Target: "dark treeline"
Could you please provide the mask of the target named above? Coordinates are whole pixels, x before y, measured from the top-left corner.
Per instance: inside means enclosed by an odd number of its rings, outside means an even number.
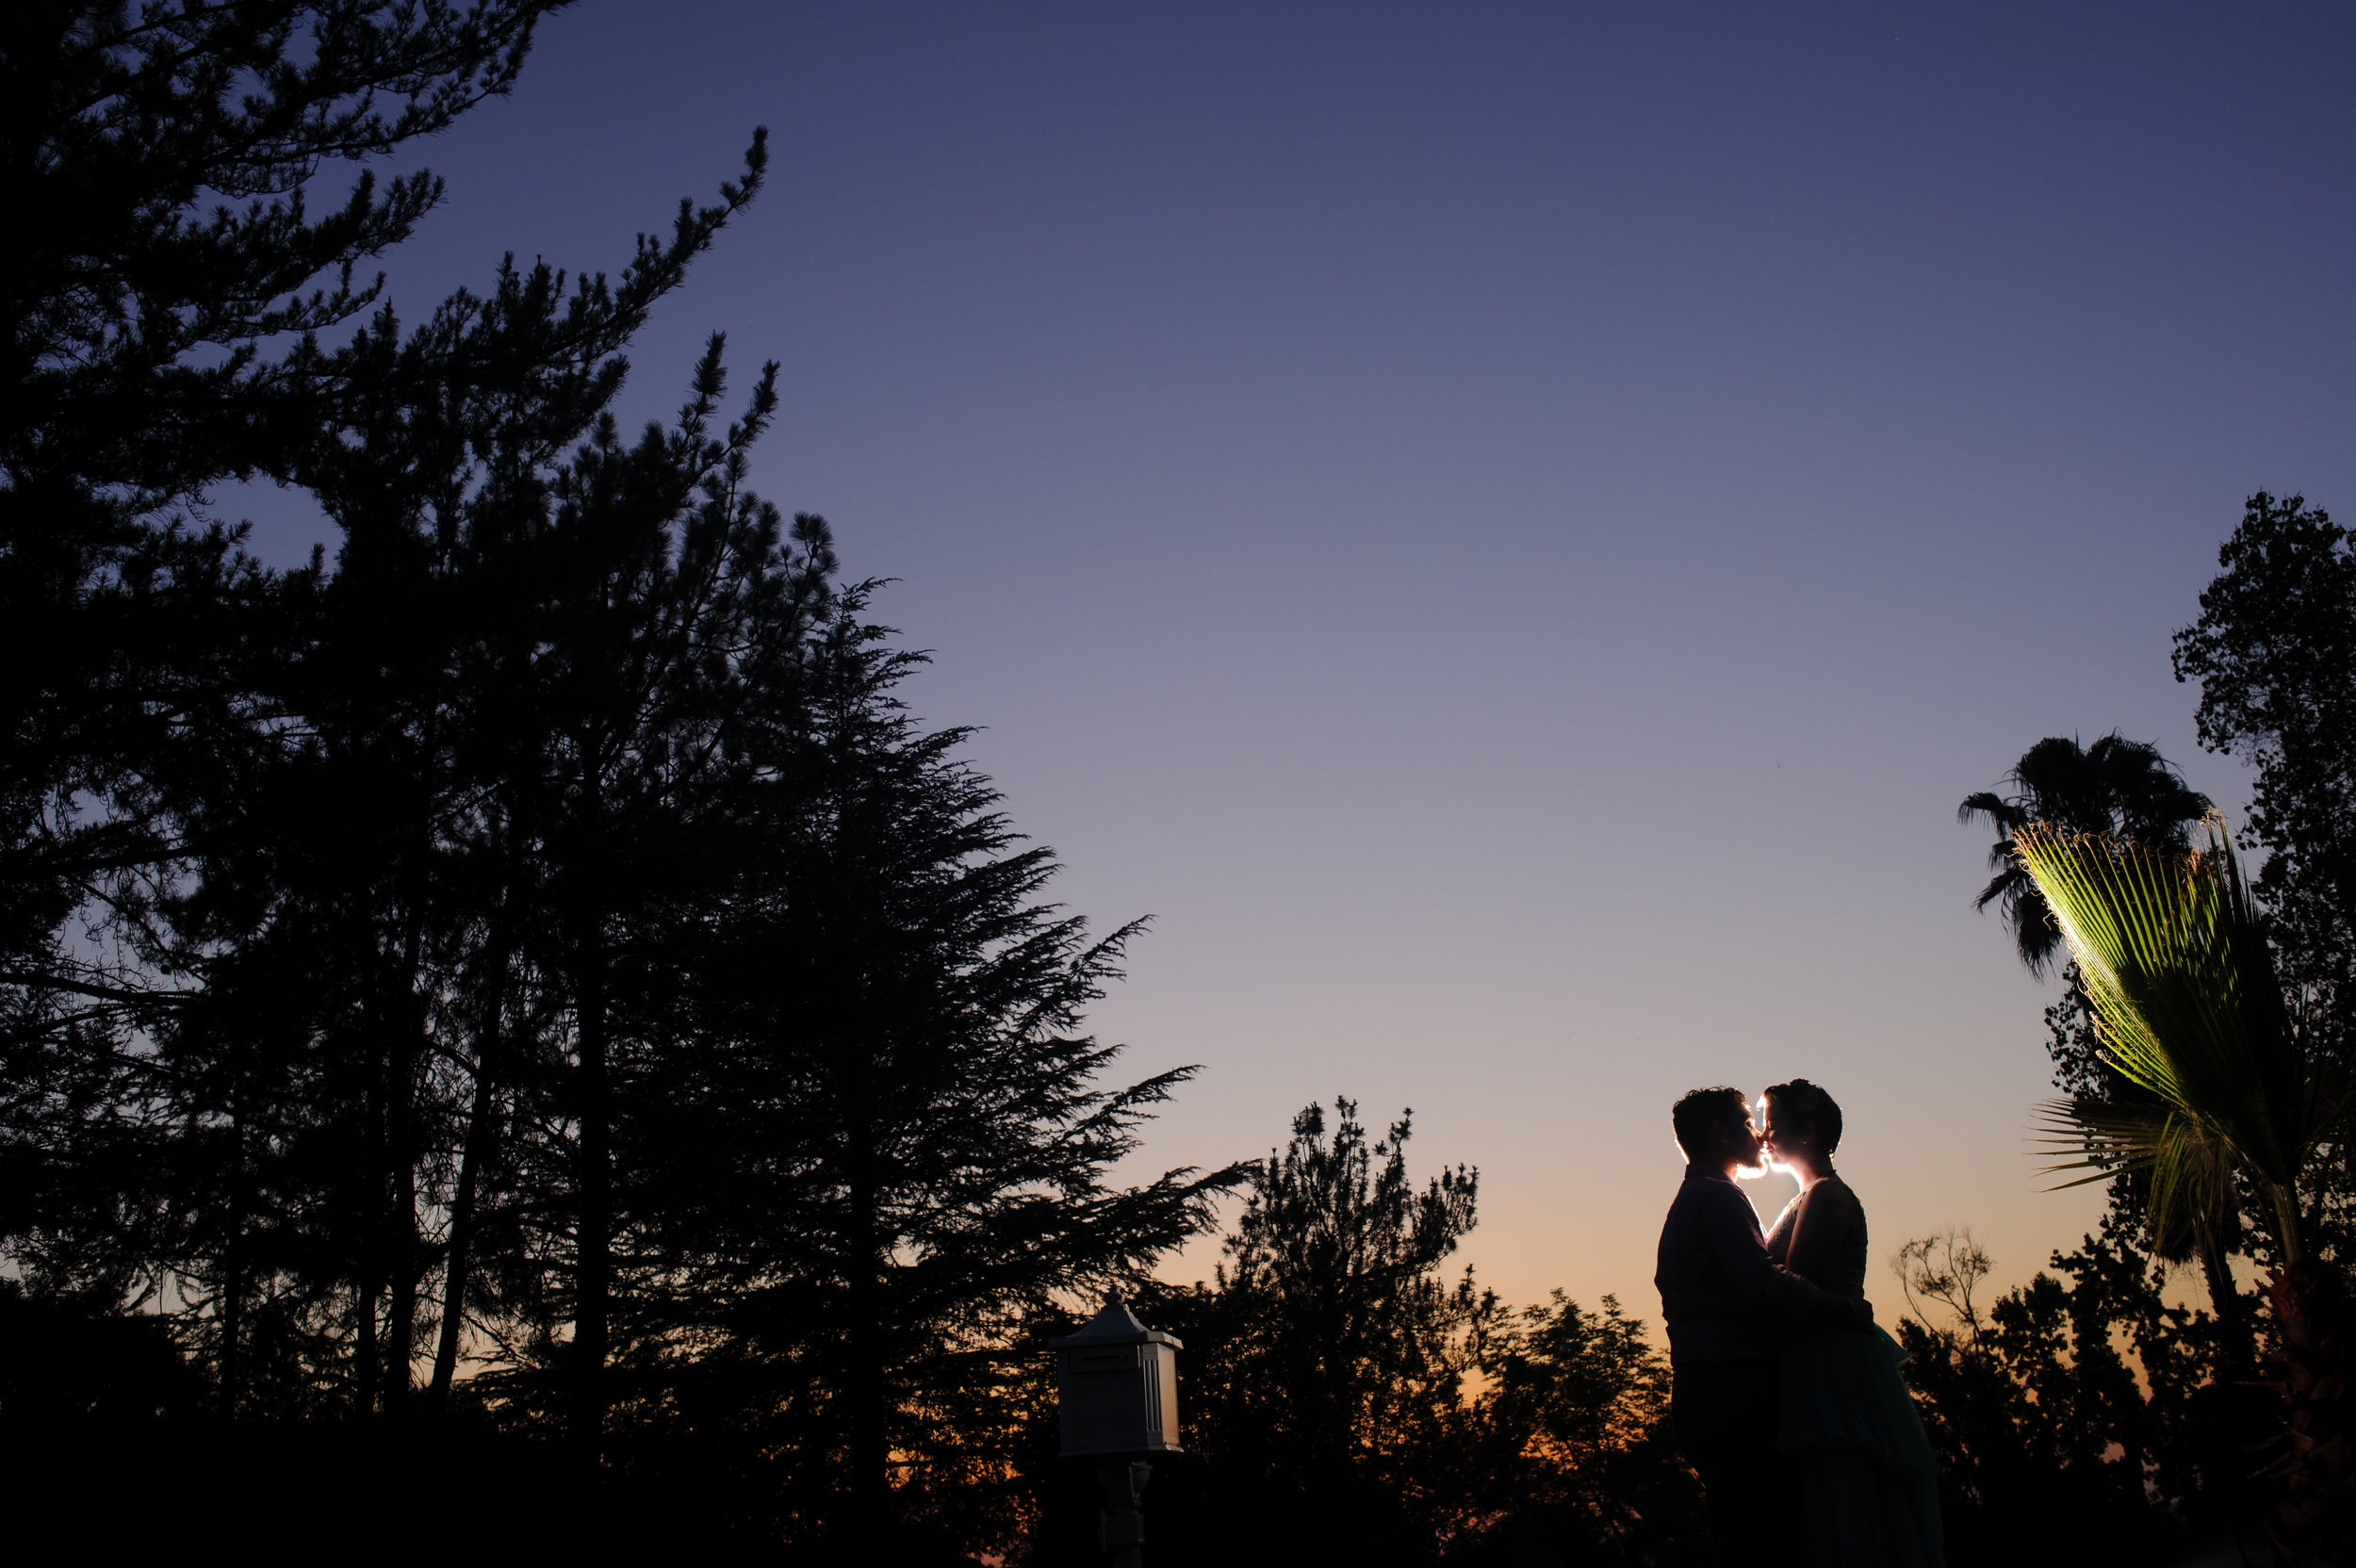
[[[1098,940],[1043,899],[1049,852],[1022,844],[950,732],[920,728],[893,694],[916,661],[867,615],[874,585],[841,581],[826,524],[782,514],[745,487],[746,455],[777,407],[775,365],[732,402],[716,335],[674,421],[629,435],[612,416],[630,336],[761,184],[762,139],[713,205],[687,205],[612,279],[501,265],[492,284],[404,324],[358,269],[406,236],[441,192],[430,174],[357,179],[323,217],[308,207],[337,164],[394,152],[509,87],[545,5],[22,6],[4,24],[9,212],[0,592],[12,649],[0,845],[0,1144],[11,1458],[29,1475],[90,1475],[62,1413],[170,1414],[179,1436],[96,1467],[213,1514],[321,1507],[402,1528],[391,1498],[437,1478],[452,1507],[497,1516],[534,1494],[467,1478],[488,1451],[605,1502],[552,1511],[523,1533],[612,1528],[612,1497],[639,1498],[646,1527],[790,1540],[865,1557],[1006,1536],[1016,1508],[1005,1443],[1036,1381],[1017,1346],[1054,1300],[1133,1271],[1200,1228],[1234,1172],[1114,1186],[1105,1174],[1186,1070],[1105,1087],[1113,1053],[1078,1028],[1135,928]],[[312,497],[338,543],[296,571],[266,569],[205,504],[226,481],[270,480]]]
[[[1185,1290],[1153,1289],[1140,1312],[1180,1335],[1189,1454],[1157,1468],[1147,1516],[1159,1560],[1203,1563],[1330,1560],[1384,1564],[1699,1564],[1717,1560],[1702,1517],[1700,1491],[1667,1430],[1667,1360],[1612,1297],[1591,1313],[1562,1296],[1516,1310],[1446,1262],[1476,1219],[1477,1172],[1459,1165],[1415,1184],[1406,1172],[1407,1118],[1371,1141],[1349,1101],[1297,1115],[1288,1145],[1251,1168],[1248,1193],[1215,1281]],[[1076,1526],[1052,1562],[1092,1562]],[[1070,1505],[1043,1511],[1049,1519],[1074,1519]]]

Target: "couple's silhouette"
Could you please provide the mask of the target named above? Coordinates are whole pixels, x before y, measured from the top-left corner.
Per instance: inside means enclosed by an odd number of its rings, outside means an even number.
[[[1843,1129],[1839,1105],[1820,1087],[1801,1078],[1767,1089],[1757,1124],[1740,1089],[1693,1089],[1673,1107],[1673,1128],[1689,1164],[1661,1233],[1657,1274],[1674,1368],[1671,1417],[1687,1458],[1700,1476],[1724,1548],[1748,1561],[1825,1568],[1937,1568],[1942,1563],[1934,1457],[1899,1370],[1905,1354],[1873,1322],[1863,1291],[1868,1239],[1862,1205],[1831,1164]],[[1735,1180],[1773,1165],[1796,1177],[1802,1188],[1767,1233]]]

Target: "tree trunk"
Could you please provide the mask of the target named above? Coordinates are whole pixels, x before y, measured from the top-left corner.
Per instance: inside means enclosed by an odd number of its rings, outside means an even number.
[[[474,1093],[452,1204],[445,1263],[438,1339],[429,1393],[429,1406],[435,1415],[447,1414],[463,1332],[466,1292],[469,1277],[478,1190],[482,1168],[489,1157],[497,1110],[494,1059],[499,1038],[498,1004],[495,1001],[477,1052]]]
[[[856,1229],[852,1255],[858,1272],[851,1281],[850,1376],[846,1380],[852,1413],[849,1450],[856,1544],[870,1561],[890,1560],[893,1522],[891,1479],[884,1281],[881,1272],[886,1266],[876,1217],[876,1200],[872,1181],[854,1175],[851,1198]]]
[[[232,1157],[229,1223],[221,1259],[218,1311],[221,1340],[219,1362],[219,1404],[223,1422],[235,1424],[241,1403],[243,1371],[241,1353],[244,1332],[243,1313],[242,1244],[247,1215],[247,1179],[243,1121],[239,1103],[242,1098],[233,1086],[230,1132]]]
[[[394,1029],[387,1054],[385,1168],[390,1190],[386,1226],[391,1289],[386,1331],[384,1409],[387,1424],[397,1429],[406,1420],[406,1403],[411,1389],[419,1271],[417,1260],[416,1120],[417,1071],[426,1010],[416,989],[422,915],[413,907],[404,938],[398,1005],[385,1010]]]
[[[420,1266],[417,1216],[417,1104],[418,1070],[429,1049],[430,1010],[419,987],[434,836],[430,804],[422,803],[403,877],[402,923],[399,962],[385,1016],[394,1033],[387,1053],[387,1164],[391,1189],[389,1225],[391,1282],[384,1408],[387,1424],[397,1430],[405,1425],[412,1386]],[[436,779],[440,706],[430,704],[416,766],[429,792]]]
[[[573,1437],[578,1461],[585,1472],[594,1474],[600,1463],[605,1403],[604,1367],[608,1351],[612,1217],[608,1036],[601,933],[593,914],[584,923],[575,945],[579,1110],[580,1122],[575,1286]]]
[[[2202,1270],[2214,1314],[2234,1359],[2245,1366],[2255,1359],[2255,1348],[2250,1315],[2232,1275],[2229,1256],[2213,1225],[2202,1223],[2198,1232]]]
[[[354,1297],[355,1329],[354,1350],[355,1375],[353,1416],[363,1422],[372,1418],[376,1409],[376,1379],[379,1358],[378,1353],[376,1310],[377,1281],[364,1265],[361,1278],[355,1282]]]
[[[373,1419],[378,1410],[378,1382],[381,1366],[376,1301],[382,1283],[384,1186],[383,1080],[373,1062],[364,1076],[359,1238],[362,1250],[355,1277],[354,1416],[364,1422]],[[361,1042],[370,1041],[370,1032],[364,1028],[360,1034]]]
[[[2348,1303],[2338,1281],[2308,1261],[2304,1224],[2297,1194],[2285,1184],[2262,1181],[2280,1262],[2267,1286],[2277,1344],[2270,1384],[2284,1401],[2286,1446],[2282,1458],[2264,1474],[2275,1494],[2266,1530],[2277,1559],[2291,1568],[2344,1568],[2356,1561],[2356,1437],[2347,1429]]]
[[[221,1274],[219,1317],[221,1343],[219,1361],[219,1405],[223,1422],[235,1424],[241,1401],[242,1366],[239,1357],[243,1333],[241,1301],[243,1287],[238,1257],[238,1235],[234,1230],[224,1250]]]
[[[2334,1280],[2302,1260],[2280,1267],[2268,1287],[2279,1342],[2278,1387],[2287,1405],[2288,1453],[2267,1473],[2277,1491],[2267,1532],[2279,1560],[2298,1568],[2341,1568],[2356,1560],[2356,1438],[2347,1427],[2348,1335],[2346,1298]]]
[[[444,1271],[441,1314],[428,1401],[435,1415],[447,1415],[464,1329],[466,1294],[469,1282],[479,1189],[496,1141],[498,1102],[509,972],[515,950],[514,909],[520,879],[513,824],[509,822],[505,848],[505,894],[494,913],[483,971],[484,989],[477,1029],[474,1090],[452,1204]]]

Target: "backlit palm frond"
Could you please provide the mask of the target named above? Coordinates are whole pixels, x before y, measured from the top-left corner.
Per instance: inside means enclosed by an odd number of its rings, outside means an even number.
[[[2154,1234],[2166,1234],[2171,1215],[2182,1209],[2201,1227],[2215,1223],[2233,1203],[2233,1151],[2201,1121],[2171,1106],[2125,1103],[2081,1098],[2050,1102],[2039,1108],[2036,1141],[2055,1156],[2070,1156],[2039,1168],[2042,1175],[2086,1169],[2092,1173],[2057,1184],[2053,1190],[2086,1184],[2137,1170],[2150,1172],[2150,1210]]]
[[[2016,852],[2053,911],[2081,970],[2110,1064],[2164,1101],[2171,1117],[2136,1133],[2110,1108],[2101,1127],[2083,1123],[2089,1157],[2147,1149],[2151,1170],[2185,1197],[2202,1161],[2238,1159],[2271,1192],[2279,1214],[2296,1189],[2299,1168],[2322,1129],[2320,1106],[2291,1032],[2259,915],[2226,839],[2213,828],[2209,847],[2201,854],[2179,854],[2036,823],[2015,833]]]
[[[2178,856],[2033,824],[2015,836],[2021,858],[2060,924],[2093,1000],[2107,1055],[2119,1070],[2180,1110],[2209,1123],[2264,1175],[2287,1182],[2298,1170],[2306,1094],[2264,932],[2227,842],[2217,838],[2205,855]]]
[[[2055,1100],[2041,1104],[2033,1122],[2034,1140],[2054,1162],[2037,1168],[2040,1176],[2085,1169],[2089,1173],[2055,1184],[2050,1190],[2062,1190],[2151,1168],[2157,1155],[2158,1120],[2173,1113],[2160,1106],[2123,1106],[2092,1100]]]

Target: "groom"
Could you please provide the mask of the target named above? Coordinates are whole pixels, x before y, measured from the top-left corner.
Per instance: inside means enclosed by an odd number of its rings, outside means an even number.
[[[1690,1091],[1673,1108],[1673,1128],[1689,1164],[1660,1240],[1656,1283],[1662,1297],[1672,1364],[1671,1419],[1686,1457],[1700,1477],[1721,1545],[1730,1553],[1744,1544],[1746,1560],[1780,1563],[1795,1560],[1797,1511],[1789,1505],[1792,1465],[1775,1452],[1779,1410],[1775,1339],[1779,1325],[1805,1321],[1870,1329],[1871,1307],[1825,1293],[1771,1262],[1755,1208],[1733,1180],[1763,1169],[1761,1146],[1742,1093],[1729,1086]]]

